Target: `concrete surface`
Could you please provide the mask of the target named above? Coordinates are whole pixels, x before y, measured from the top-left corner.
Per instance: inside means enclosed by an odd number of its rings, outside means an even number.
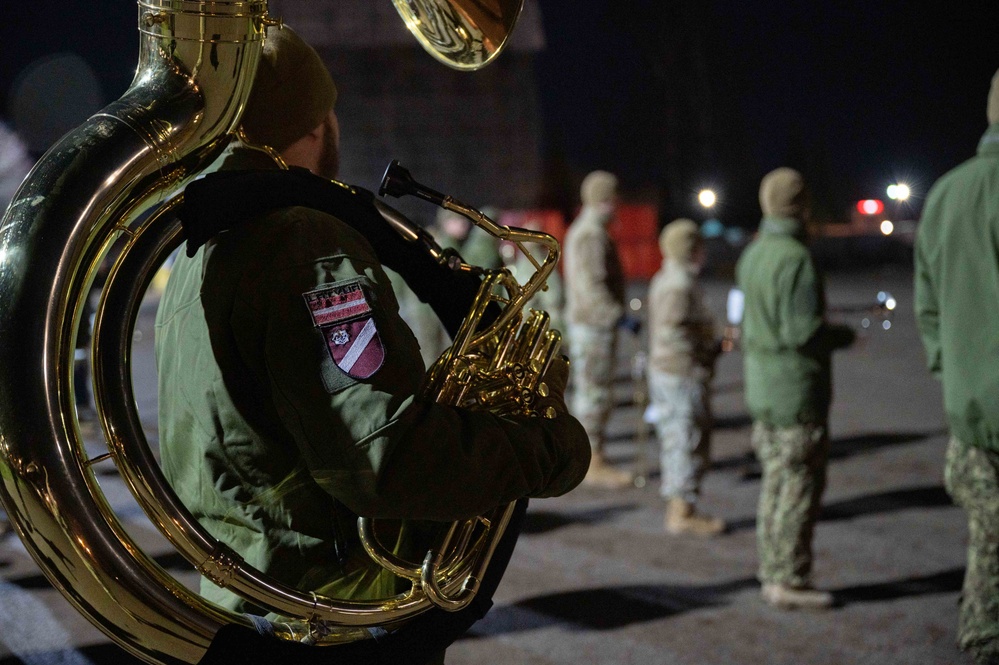
[[[835,358],[836,396],[832,416],[832,455],[822,517],[815,536],[815,583],[835,592],[841,606],[826,612],[785,612],[763,605],[758,598],[754,528],[759,479],[746,473],[750,424],[742,404],[741,359],[736,352],[722,358],[715,386],[714,466],[704,485],[703,508],[729,520],[730,533],[710,540],[666,536],[662,529],[663,509],[654,474],[645,487],[613,492],[579,489],[563,497],[532,502],[527,525],[490,614],[448,651],[449,665],[489,663],[530,664],[592,663],[695,664],[840,664],[917,665],[968,663],[954,648],[958,596],[964,569],[966,530],[962,512],[950,504],[942,485],[942,462],[947,437],[940,404],[940,388],[925,370],[911,311],[911,276],[905,271],[884,270],[861,275],[831,275],[828,298],[831,306],[873,303],[875,292],[888,288],[900,303],[890,331],[869,334],[861,344]],[[119,663],[131,660],[76,614],[46,582],[14,536],[0,539],[0,664]],[[131,532],[164,566],[189,585],[197,583],[194,574],[153,529],[131,499],[112,467],[102,471],[101,482]],[[633,403],[628,361],[636,342],[622,343],[616,390],[619,406],[612,421],[609,457],[624,467],[641,459],[637,444],[638,412]],[[151,312],[141,318],[135,346],[137,398],[144,422],[156,426]],[[708,284],[712,307],[722,314],[728,284],[717,280]],[[650,438],[646,456],[654,467],[657,456]],[[858,314],[843,319],[858,323]]]

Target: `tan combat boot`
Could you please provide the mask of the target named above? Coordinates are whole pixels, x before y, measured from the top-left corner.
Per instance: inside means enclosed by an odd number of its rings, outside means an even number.
[[[668,533],[675,535],[683,535],[687,534],[701,536],[712,536],[722,534],[725,529],[725,522],[720,518],[699,514],[695,512],[694,504],[678,497],[671,497],[667,504],[665,520],[665,528]]]
[[[762,598],[766,603],[781,609],[805,609],[818,610],[827,609],[833,606],[834,599],[831,593],[817,590],[807,587],[796,588],[781,584],[763,584],[761,591]]]
[[[629,487],[633,484],[633,475],[628,472],[616,469],[605,461],[601,454],[594,452],[591,457],[589,469],[583,481],[584,485],[591,487],[605,489],[623,489]]]

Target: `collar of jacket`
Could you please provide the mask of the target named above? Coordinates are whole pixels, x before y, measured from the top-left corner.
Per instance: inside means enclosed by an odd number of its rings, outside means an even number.
[[[674,259],[664,257],[662,264],[662,268],[666,274],[673,275],[685,274],[695,278],[699,272],[697,267],[691,263],[684,262]]]
[[[760,232],[764,234],[779,235],[786,235],[791,236],[800,240],[804,238],[805,232],[804,224],[800,220],[788,217],[767,216],[762,219],[760,227]]]
[[[991,124],[980,140],[978,147],[978,155],[999,155],[999,123]]]
[[[589,205],[584,205],[581,210],[578,219],[581,222],[597,225],[601,227],[606,227],[613,217],[614,213],[614,209],[601,206]]]

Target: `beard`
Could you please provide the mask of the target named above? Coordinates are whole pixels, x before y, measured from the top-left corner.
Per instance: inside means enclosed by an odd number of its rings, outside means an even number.
[[[323,147],[318,164],[318,174],[329,179],[334,179],[338,176],[340,163],[339,144],[339,133],[338,128],[332,118],[328,116],[324,121],[324,128]]]

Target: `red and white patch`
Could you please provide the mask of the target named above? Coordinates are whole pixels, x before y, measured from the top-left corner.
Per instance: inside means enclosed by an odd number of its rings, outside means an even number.
[[[382,366],[385,356],[385,351],[375,324],[372,310],[358,281],[345,284],[328,286],[303,294],[314,324],[322,333],[328,351],[335,364],[347,375],[359,379],[369,378]]]

